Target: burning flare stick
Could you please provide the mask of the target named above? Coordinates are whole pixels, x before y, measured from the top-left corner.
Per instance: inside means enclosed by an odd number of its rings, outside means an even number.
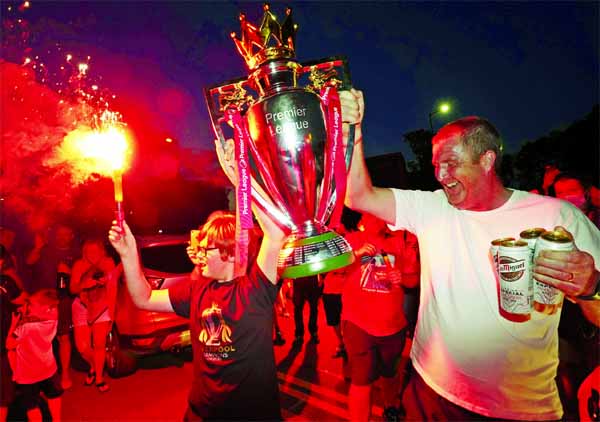
[[[114,191],[115,201],[116,207],[115,214],[115,218],[119,227],[122,229],[123,227],[124,215],[123,202],[122,179],[122,171],[116,171],[113,175]]]
[[[122,177],[124,172],[128,166],[128,162],[130,150],[123,123],[119,122],[119,114],[107,111],[100,116],[99,122],[93,129],[88,127],[76,129],[67,135],[61,147],[61,154],[82,174],[99,174],[106,177],[112,177],[114,185],[114,194],[116,206],[115,217],[119,226],[122,227],[124,217],[123,200]]]

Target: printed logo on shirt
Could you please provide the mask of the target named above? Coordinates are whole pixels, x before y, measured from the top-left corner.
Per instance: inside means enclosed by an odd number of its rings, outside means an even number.
[[[235,347],[232,344],[232,330],[225,322],[223,317],[221,308],[216,303],[212,303],[211,307],[204,310],[201,314],[201,325],[203,328],[199,335],[199,341],[205,345],[203,351],[205,359],[215,361],[229,359],[230,353],[235,351]]]
[[[387,278],[386,275],[388,269],[393,267],[395,260],[394,255],[385,253],[381,254],[381,253],[369,258],[368,261],[362,263],[360,286],[364,291],[384,293],[389,293],[392,289],[391,284]]]

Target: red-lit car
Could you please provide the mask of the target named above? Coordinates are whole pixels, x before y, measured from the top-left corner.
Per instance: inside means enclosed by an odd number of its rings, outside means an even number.
[[[108,373],[113,377],[123,376],[135,371],[137,357],[164,351],[179,351],[191,345],[190,340],[189,321],[172,313],[153,312],[139,309],[133,303],[123,279],[119,283],[113,328],[107,339],[107,354],[106,365]],[[181,235],[155,235],[153,236],[138,236],[137,241],[143,270],[153,289],[167,289],[187,279],[193,267],[186,253],[189,236]]]

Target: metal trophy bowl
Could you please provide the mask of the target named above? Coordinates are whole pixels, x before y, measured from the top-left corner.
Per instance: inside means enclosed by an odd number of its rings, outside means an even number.
[[[353,146],[353,135],[344,153],[342,144],[332,145],[332,124],[341,139],[341,110],[333,116],[324,105],[323,90],[332,87],[336,89],[350,87],[348,66],[344,58],[336,57],[300,64],[295,60],[294,42],[297,25],[291,21],[291,10],[287,8],[285,21],[281,25],[265,3],[263,23],[258,28],[247,22],[244,15],[240,15],[242,30],[241,40],[232,34],[237,49],[246,61],[249,71],[248,76],[204,89],[215,134],[224,147],[230,138],[237,138],[246,131],[248,165],[243,167],[243,171],[249,170],[251,181],[251,199],[289,234],[279,256],[278,265],[282,278],[298,278],[331,271],[351,264],[355,257],[346,239],[326,226],[335,210],[343,205],[343,193],[337,171],[342,165],[344,186]],[[243,128],[232,122],[232,114],[241,118]],[[339,127],[331,123],[331,117],[339,117]],[[306,86],[300,86],[302,77],[310,81]]]

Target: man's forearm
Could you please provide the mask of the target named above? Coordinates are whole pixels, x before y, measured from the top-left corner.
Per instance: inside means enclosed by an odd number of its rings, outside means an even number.
[[[373,190],[371,179],[365,162],[362,141],[362,133],[360,125],[355,125],[355,143],[347,181],[347,189],[345,203],[347,206],[357,211],[364,211],[365,205],[364,205],[369,192]]]
[[[277,265],[279,253],[281,249],[282,243],[281,241],[275,239],[271,239],[268,234],[265,233],[259,251],[257,258],[257,264],[271,283],[276,284],[279,278],[277,270]]]
[[[345,200],[345,205],[358,212],[371,214],[379,218],[388,223],[395,223],[395,200],[391,189],[374,187],[372,183],[364,157],[361,129],[357,124],[356,139],[352,160],[347,181],[347,190]]]

